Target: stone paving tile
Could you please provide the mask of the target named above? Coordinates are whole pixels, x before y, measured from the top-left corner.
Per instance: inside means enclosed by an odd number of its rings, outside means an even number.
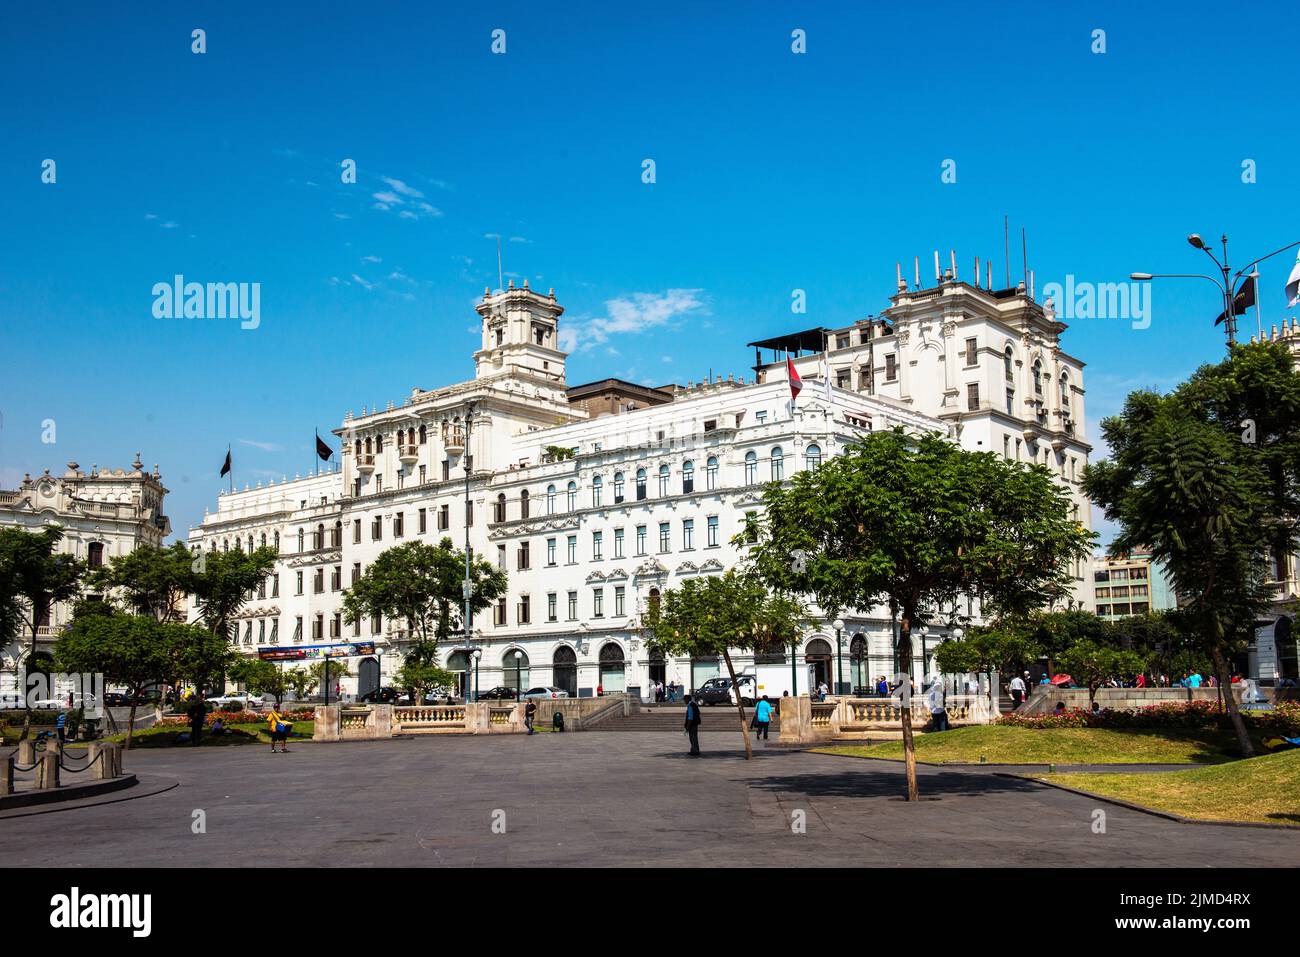
[[[253,748],[141,751],[126,757],[131,770],[180,780],[180,788],[136,800],[0,822],[0,857],[9,865],[339,866],[716,866],[723,857],[732,865],[1005,866],[1058,862],[1064,865],[1215,866],[1228,845],[1235,861],[1294,866],[1300,862],[1300,832],[1180,824],[978,768],[921,767],[922,801],[910,805],[900,798],[904,783],[902,765],[762,748],[746,763],[737,732],[705,732],[702,759],[687,758],[680,733],[586,733],[525,737],[429,737],[395,741],[300,745],[284,756]],[[191,812],[198,807],[207,813],[207,834],[191,833]],[[1092,811],[1106,810],[1107,833],[1092,833]],[[506,834],[492,833],[493,812],[505,811]],[[805,833],[790,828],[795,811],[804,811]]]

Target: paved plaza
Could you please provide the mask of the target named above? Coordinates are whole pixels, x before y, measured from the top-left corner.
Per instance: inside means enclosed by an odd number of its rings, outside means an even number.
[[[112,803],[0,819],[0,857],[9,866],[394,866],[738,865],[984,866],[1215,866],[1230,846],[1232,862],[1290,866],[1300,862],[1300,831],[1183,824],[998,774],[993,769],[920,767],[921,802],[910,804],[898,798],[904,784],[900,764],[762,748],[747,764],[736,733],[702,734],[705,757],[688,759],[682,734],[588,732],[526,736],[447,736],[333,744],[300,744],[284,756],[256,747],[135,751],[124,762],[150,791],[178,781],[170,790]],[[1093,833],[1093,810],[1106,809],[1106,833]],[[192,833],[195,810],[205,811],[206,833]]]

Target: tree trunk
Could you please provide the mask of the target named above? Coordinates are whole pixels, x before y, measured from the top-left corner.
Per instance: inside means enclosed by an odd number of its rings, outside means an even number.
[[[911,717],[911,680],[912,650],[910,632],[913,610],[905,606],[899,620],[898,659],[901,665],[906,662],[905,670],[900,671],[900,675],[906,683],[903,687],[902,702],[902,726],[907,792],[907,801],[914,801],[919,799],[914,741]]]
[[[1212,659],[1225,704],[1240,746],[1243,757],[1255,757],[1255,751],[1232,690],[1227,664],[1217,647],[1212,650]]]
[[[737,685],[735,672],[728,652],[724,647],[723,656],[731,682],[731,689],[735,696],[740,719],[740,728],[745,747],[746,760],[752,760],[752,745],[748,735],[748,729],[746,723],[744,705]]]
[[[132,742],[137,705],[137,696],[133,693],[128,720],[128,726],[127,735],[125,741],[124,750],[130,750]]]

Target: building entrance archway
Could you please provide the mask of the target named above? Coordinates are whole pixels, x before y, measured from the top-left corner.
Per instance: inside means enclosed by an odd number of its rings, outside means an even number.
[[[567,692],[570,697],[577,697],[577,657],[575,651],[567,645],[556,649],[553,655],[553,685]]]

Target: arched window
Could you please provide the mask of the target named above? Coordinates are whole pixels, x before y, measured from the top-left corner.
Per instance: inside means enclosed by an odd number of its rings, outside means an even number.
[[[1068,372],[1063,371],[1060,378],[1060,396],[1062,409],[1068,410],[1070,402],[1070,388]]]
[[[365,441],[365,454],[369,455],[373,454],[372,445],[372,439],[368,436]]]
[[[809,470],[815,469],[820,466],[822,459],[822,453],[819,445],[812,443],[805,448],[805,467]]]
[[[757,456],[755,452],[751,450],[745,454],[744,461],[744,476],[746,485],[751,485],[757,483]]]
[[[342,531],[343,525],[341,520],[335,523],[332,535],[332,546],[338,548],[342,546]]]
[[[717,485],[718,465],[718,461],[715,456],[711,456],[707,459],[706,466],[706,489],[711,491],[716,489]]]
[[[91,542],[88,547],[87,559],[87,563],[90,568],[98,568],[103,565],[104,551],[104,543],[100,542]]]
[[[1014,363],[1012,346],[1008,344],[1005,349],[1004,356],[1004,364],[1005,378],[1009,381],[1014,381]]]
[[[597,508],[602,506],[603,488],[603,479],[600,475],[592,478],[592,505]]]
[[[305,551],[305,533],[303,528],[298,528],[298,551],[301,552]]]
[[[375,436],[375,450],[376,454],[382,453],[383,447],[383,436],[382,433]]]
[[[503,686],[516,689],[522,694],[529,686],[530,677],[529,658],[526,652],[517,648],[509,648],[502,655]]]
[[[504,493],[500,493],[497,497],[494,509],[494,521],[499,523],[506,521],[506,497]]]
[[[427,426],[423,423],[419,428],[419,442],[422,446],[427,443]]]
[[[546,494],[546,509],[548,515],[554,514],[556,501],[556,486],[552,484],[547,487]]]
[[[576,482],[571,481],[567,484],[566,493],[566,506],[568,512],[576,511],[577,489]]]
[[[259,547],[265,547],[267,543],[267,537],[265,533],[260,534]]]
[[[648,608],[651,613],[657,612],[660,604],[660,590],[656,587],[651,587],[648,593]]]
[[[685,495],[694,492],[694,466],[693,461],[688,460],[683,463],[682,472],[682,490]]]
[[[621,692],[625,689],[625,658],[621,647],[613,642],[607,642],[599,651],[599,684],[604,693]]]
[[[665,498],[669,493],[670,469],[667,464],[662,464],[658,471],[658,495]]]
[[[520,500],[521,518],[526,519],[529,517],[529,493],[527,489],[523,489],[520,493]]]
[[[1035,395],[1040,396],[1043,394],[1042,376],[1042,364],[1041,360],[1035,360],[1032,371]]]
[[[319,523],[314,534],[313,541],[313,549],[320,549],[324,547],[325,543],[325,527],[323,523]]]
[[[362,441],[359,437],[355,441],[354,446],[355,454],[358,458],[362,453]]]
[[[279,554],[281,546],[280,532],[275,530],[273,538],[274,549]]]
[[[614,484],[613,491],[615,504],[621,503],[624,498],[624,474],[621,472],[616,472],[614,476]]]
[[[778,446],[772,448],[770,453],[771,473],[771,481],[782,481],[784,473],[783,452],[782,448]]]
[[[646,490],[647,474],[645,468],[639,468],[636,473],[636,500],[644,500],[646,496]]]

